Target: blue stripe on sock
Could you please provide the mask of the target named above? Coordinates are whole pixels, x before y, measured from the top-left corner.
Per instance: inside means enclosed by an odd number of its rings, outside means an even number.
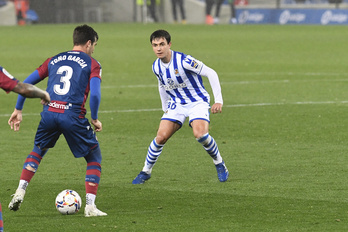
[[[101,167],[96,165],[90,165],[92,166],[87,166],[87,170],[95,169],[99,171],[101,171]]]
[[[90,182],[97,183],[98,185],[100,181],[100,177],[99,177],[95,175],[86,175],[85,180],[85,181]]]
[[[199,139],[198,138],[198,142],[202,143],[204,141],[209,137],[209,133],[208,133],[202,137]]]
[[[157,149],[158,147],[158,149],[163,147],[163,145],[158,145],[155,140],[154,138],[153,143],[153,144]]]

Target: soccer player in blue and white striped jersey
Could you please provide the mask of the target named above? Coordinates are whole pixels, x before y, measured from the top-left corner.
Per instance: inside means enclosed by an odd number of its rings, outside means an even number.
[[[152,169],[159,157],[166,142],[174,133],[180,129],[187,118],[189,118],[189,124],[192,128],[194,136],[212,158],[217,170],[219,181],[224,182],[228,179],[229,173],[221,156],[216,142],[209,133],[209,125],[210,121],[209,114],[209,109],[213,114],[222,112],[223,101],[221,92],[221,88],[218,76],[215,71],[198,60],[189,55],[179,52],[171,50],[171,36],[166,30],[157,30],[151,34],[150,39],[154,53],[156,54],[157,58],[153,64],[152,69],[158,80],[160,97],[162,102],[162,108],[164,112],[156,136],[150,144],[146,157],[143,169],[133,181],[132,184],[142,184],[151,177]],[[210,108],[210,96],[203,85],[202,76],[207,77],[211,85],[215,102]]]

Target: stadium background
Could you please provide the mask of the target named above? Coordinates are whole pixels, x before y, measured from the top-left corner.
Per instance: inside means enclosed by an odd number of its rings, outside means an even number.
[[[90,23],[113,22],[148,22],[148,17],[142,17],[147,14],[146,7],[141,7],[145,0],[73,0],[52,0],[48,1],[36,0],[10,0],[12,1],[0,0],[0,25],[12,25],[16,23],[15,15],[15,8],[26,2],[29,6],[39,17],[38,23],[72,23],[85,22]],[[319,18],[324,17],[330,21],[329,17],[334,19],[333,24],[348,24],[348,0],[247,0],[236,0],[237,17],[241,23],[277,23],[284,24],[284,18],[288,17],[287,23],[294,24],[301,24],[305,23],[316,24],[325,24],[316,19],[308,19],[317,14]],[[191,24],[201,24],[205,22],[205,0],[185,0],[184,4],[187,12],[187,22]],[[171,4],[170,0],[157,0],[157,4],[156,8],[159,21],[163,23],[173,23]],[[230,18],[230,9],[226,0],[222,6],[220,18],[220,23],[228,23]],[[283,21],[279,21],[278,17],[283,18]]]

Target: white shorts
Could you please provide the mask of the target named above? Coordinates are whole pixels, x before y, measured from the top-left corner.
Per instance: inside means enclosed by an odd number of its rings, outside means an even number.
[[[188,116],[189,118],[189,126],[193,120],[205,120],[209,122],[210,122],[209,113],[210,106],[209,103],[205,102],[195,102],[182,105],[180,103],[176,103],[172,101],[170,101],[169,103],[168,101],[168,106],[167,110],[163,115],[161,119],[162,120],[167,120],[180,124],[181,127],[185,121]]]

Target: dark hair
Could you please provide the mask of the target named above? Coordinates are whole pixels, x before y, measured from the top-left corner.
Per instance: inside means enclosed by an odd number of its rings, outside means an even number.
[[[170,32],[168,32],[165,30],[157,30],[151,34],[150,38],[150,42],[151,44],[153,40],[157,38],[165,38],[168,44],[171,42],[171,37],[169,33]]]
[[[96,31],[91,27],[85,24],[84,25],[78,26],[74,29],[73,36],[73,41],[74,45],[82,45],[86,44],[90,39],[92,43],[98,41],[98,35]]]

